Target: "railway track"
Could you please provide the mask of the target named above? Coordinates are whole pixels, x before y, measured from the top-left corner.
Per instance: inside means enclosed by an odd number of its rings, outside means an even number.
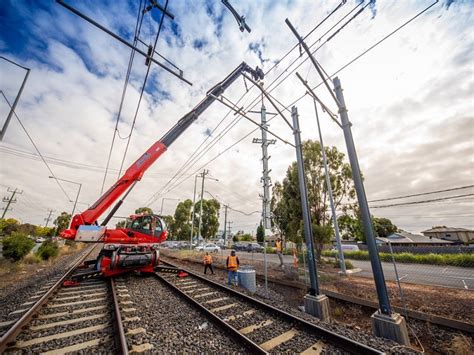
[[[75,274],[84,272],[77,267],[99,246],[94,246],[89,251],[82,255],[63,276],[51,281],[37,292],[38,299],[32,302],[29,309],[24,308],[22,314],[3,335],[0,340],[0,353],[11,354],[35,353],[56,354],[86,350],[94,352],[110,352],[127,354],[128,350],[120,312],[120,291],[113,280],[87,280],[74,287],[64,287],[63,282]]]
[[[346,352],[364,354],[381,354],[382,352],[318,326],[237,291],[205,278],[190,271],[184,270],[189,276],[181,278],[172,270],[162,269],[162,271],[156,272],[155,276],[181,296],[208,316],[212,321],[216,323],[247,347],[250,352],[262,354],[277,353],[288,351],[295,353],[310,354]],[[174,266],[166,262],[169,267]]]

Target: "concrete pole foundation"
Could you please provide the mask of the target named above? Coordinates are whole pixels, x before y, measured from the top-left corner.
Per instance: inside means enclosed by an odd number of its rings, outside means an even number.
[[[405,319],[401,315],[397,313],[393,313],[390,315],[386,315],[381,313],[378,311],[371,316],[373,333],[375,336],[384,338],[389,339],[395,341],[400,344],[404,345],[409,346],[410,344],[407,327]]]
[[[314,296],[307,294],[304,298],[304,302],[305,312],[314,316],[318,318],[322,321],[330,321],[329,304],[329,298],[324,295],[320,295]]]

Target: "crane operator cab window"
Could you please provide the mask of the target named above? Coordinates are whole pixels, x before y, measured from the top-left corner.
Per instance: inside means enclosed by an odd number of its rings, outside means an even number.
[[[131,229],[135,230],[140,233],[146,234],[158,237],[160,237],[161,233],[166,229],[164,222],[156,216],[148,215],[144,215],[146,216],[141,216],[132,221],[131,225]]]

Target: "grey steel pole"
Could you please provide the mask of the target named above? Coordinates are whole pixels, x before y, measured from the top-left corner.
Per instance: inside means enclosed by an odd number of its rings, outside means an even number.
[[[333,80],[336,96],[339,103],[339,111],[349,158],[359,206],[361,213],[364,232],[367,244],[377,292],[379,302],[380,310],[383,314],[390,315],[392,312],[382,268],[376,244],[374,232],[369,209],[362,179],[356,151],[350,126],[351,126],[349,119],[339,78],[337,77]]]
[[[202,179],[202,187],[201,191],[200,210],[199,222],[198,233],[198,238],[200,238],[202,237],[201,233],[202,217],[203,203],[203,199],[204,185],[205,177],[208,172],[204,169],[202,175],[201,173]]]
[[[78,200],[79,196],[81,191],[82,185],[83,184],[79,183],[79,187],[78,192],[76,196],[76,200],[75,200],[71,216],[72,219],[74,216],[74,214]]]
[[[164,214],[163,213],[163,211],[164,199],[166,198],[162,198],[162,202],[160,210],[160,215]]]
[[[303,158],[299,124],[297,108],[294,105],[292,108],[293,130],[295,141],[297,161],[298,174],[303,218],[305,239],[307,247],[308,263],[310,278],[310,295],[314,296],[319,295],[319,287],[317,277],[317,269],[314,256],[314,251],[312,227],[308,201],[306,181],[304,171],[304,163]]]
[[[224,221],[224,232],[223,236],[224,242],[224,246],[226,246],[227,242],[226,234],[227,217],[228,205],[224,205],[225,210]]]
[[[196,190],[197,179],[198,175],[195,175],[195,179],[193,196],[192,215],[191,231],[190,240],[190,250],[192,250],[193,231],[194,227],[195,206],[195,202]]]
[[[27,72],[25,76],[19,91],[12,106],[5,122],[1,131],[0,132],[0,141],[3,141],[3,139],[10,121],[12,116],[15,111],[17,105],[23,90],[29,75],[30,71],[30,69],[19,65],[13,62],[11,62],[27,70]]]
[[[342,249],[339,229],[336,215],[336,211],[334,203],[332,188],[331,186],[327,161],[320,124],[319,117],[317,109],[316,100],[313,100],[315,109],[316,118],[318,129],[321,146],[324,167],[325,169],[325,174],[326,184],[329,196],[330,204],[332,212],[332,216],[335,232],[336,240],[338,251],[340,263],[341,272],[346,275],[346,270],[344,256]]]

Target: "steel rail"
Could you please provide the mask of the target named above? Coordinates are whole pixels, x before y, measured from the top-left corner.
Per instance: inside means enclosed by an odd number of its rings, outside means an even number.
[[[208,316],[213,321],[219,326],[229,333],[234,336],[244,344],[251,353],[258,354],[270,354],[262,348],[257,344],[250,339],[245,336],[236,329],[205,307],[188,295],[181,290],[176,286],[157,273],[154,273],[154,276],[164,283],[180,296],[184,298],[190,303]],[[186,271],[190,274],[190,272]]]
[[[10,327],[6,333],[4,333],[0,339],[0,354],[3,353],[8,344],[14,341],[17,335],[22,331],[24,326],[29,322],[34,315],[53,295],[60,287],[62,284],[70,275],[92,252],[96,246],[95,244],[91,249],[82,256],[78,260],[38,301],[11,327]]]
[[[474,329],[473,324],[462,321],[437,315],[394,306],[393,308],[396,312],[407,316],[407,320],[409,318],[430,323],[434,325],[474,334]],[[376,302],[361,298],[348,295],[322,288],[321,289],[322,293],[334,300],[345,302],[372,309],[378,309],[378,303]],[[268,281],[275,284],[297,289],[306,290],[307,288],[303,283],[283,280],[268,276]],[[265,279],[260,274],[255,277],[260,280]],[[214,268],[223,270],[225,269],[215,264]],[[164,263],[167,263],[162,259],[160,260]]]
[[[194,277],[219,289],[231,294],[239,297],[259,307],[259,308],[281,317],[288,321],[296,323],[301,326],[306,330],[313,332],[312,334],[320,337],[323,341],[325,340],[336,346],[352,353],[365,354],[383,354],[383,352],[333,332],[282,310],[258,300],[238,291],[215,282],[186,269],[179,268]],[[171,266],[176,267],[176,266],[168,262],[161,261],[162,263]]]
[[[126,338],[122,320],[121,315],[120,309],[117,296],[115,282],[112,278],[110,281],[113,301],[116,320],[116,327],[118,332],[118,336],[120,344],[120,353],[123,355],[127,355],[129,354],[127,341]]]

